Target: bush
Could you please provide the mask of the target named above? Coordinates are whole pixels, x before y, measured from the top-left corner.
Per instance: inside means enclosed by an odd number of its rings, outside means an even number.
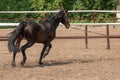
[[[62,8],[72,10],[115,10],[117,6],[118,2],[118,0],[91,0],[93,1],[89,0],[2,0],[0,3],[0,11],[35,11],[52,10],[58,10]],[[115,17],[114,13],[99,13],[95,15],[92,13],[69,13],[69,17],[73,19],[74,18],[76,18],[76,20],[69,20],[72,22],[95,22],[93,21],[99,22],[113,22],[113,20],[103,20],[103,18],[115,18]],[[47,16],[44,14],[3,14],[1,15],[0,16],[0,22],[18,22],[22,20],[24,20],[28,18],[32,18],[30,19],[37,18],[44,18]],[[91,18],[93,18],[93,17],[97,18],[101,18],[96,20],[95,19],[93,20]],[[89,18],[89,19],[86,19],[80,20],[80,18]],[[8,20],[4,20],[4,18],[8,18]],[[36,19],[37,22],[40,19]],[[11,19],[15,18],[14,19],[14,20]],[[50,15],[49,13],[48,15]]]

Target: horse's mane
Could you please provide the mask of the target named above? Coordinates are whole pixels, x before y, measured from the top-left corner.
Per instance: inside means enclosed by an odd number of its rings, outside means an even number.
[[[56,20],[58,15],[64,11],[62,10],[57,13],[53,13],[51,17],[46,20],[47,21],[52,20]]]

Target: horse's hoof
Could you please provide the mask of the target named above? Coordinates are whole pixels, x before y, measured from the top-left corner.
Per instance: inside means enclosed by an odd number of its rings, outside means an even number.
[[[44,63],[40,62],[39,61],[39,65],[42,65]]]
[[[16,66],[15,62],[11,62],[11,64],[12,66]]]
[[[25,62],[23,60],[21,63],[21,66],[24,66]]]
[[[13,67],[16,66],[14,63],[11,64]]]
[[[44,67],[43,63],[39,63],[39,67]]]
[[[17,65],[13,64],[11,65],[14,67]]]

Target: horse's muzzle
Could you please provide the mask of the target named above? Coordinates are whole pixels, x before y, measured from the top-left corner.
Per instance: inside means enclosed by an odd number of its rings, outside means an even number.
[[[67,24],[66,27],[68,30],[70,26],[70,24]]]

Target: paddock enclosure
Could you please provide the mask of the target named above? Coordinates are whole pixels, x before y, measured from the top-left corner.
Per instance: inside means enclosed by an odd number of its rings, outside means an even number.
[[[21,67],[20,63],[22,59],[22,54],[18,53],[16,57],[16,67],[12,67],[11,64],[12,54],[8,52],[7,45],[7,41],[0,41],[0,80],[120,80],[120,39],[118,38],[110,39],[111,45],[111,49],[109,50],[106,49],[106,38],[98,38],[94,39],[89,39],[88,49],[85,48],[85,40],[83,39],[57,39],[53,40],[52,44],[53,46],[49,54],[43,61],[44,64],[42,66],[38,66],[38,61],[40,54],[40,52],[43,46],[42,44],[36,44],[28,49],[27,49],[26,53],[27,55],[27,59],[26,63],[24,67]],[[85,33],[85,27],[81,26],[76,26],[69,29],[65,29],[65,27],[61,26],[57,28],[57,36],[83,36]],[[88,34],[91,36],[95,35],[98,36],[106,34],[106,29],[105,25],[100,27],[89,27],[88,30]],[[120,34],[120,28],[119,26],[114,28],[110,26],[109,30],[110,34],[115,35],[116,35]],[[14,29],[0,29],[0,36],[5,36]],[[22,44],[26,43],[23,39]]]
[[[100,23],[99,25],[94,23],[92,26],[89,26],[89,23],[80,23],[77,25],[79,26],[75,25],[71,26],[70,29],[65,29],[65,27],[63,26],[59,26],[56,32],[57,33],[57,37],[52,43],[52,48],[49,54],[46,58],[43,59],[43,65],[41,66],[38,65],[39,56],[43,46],[42,44],[35,44],[31,47],[26,50],[27,59],[26,63],[24,67],[21,67],[20,63],[22,59],[22,55],[21,52],[17,54],[16,59],[16,67],[11,67],[12,54],[8,52],[7,46],[8,40],[7,42],[8,37],[7,34],[14,30],[14,28],[2,29],[0,29],[0,80],[120,80],[120,25],[119,21],[118,23],[113,22],[114,24],[118,24],[114,26],[112,23]],[[120,13],[120,11],[114,11],[94,10],[81,10],[73,12],[91,12],[95,13],[95,14],[99,12],[103,13],[107,12],[108,13]],[[0,14],[8,13],[20,13],[18,14],[25,13],[41,13],[41,11],[25,11],[21,12],[17,11],[14,12],[10,11],[0,11]],[[18,23],[7,23],[9,24],[4,23],[0,23],[0,26],[9,26],[18,25]],[[23,40],[21,45],[22,45],[27,41]],[[96,20],[95,15],[92,19]],[[42,11],[42,13],[46,13],[46,11]],[[112,19],[117,21],[117,18]],[[105,24],[103,25],[101,27],[101,24]],[[74,11],[70,11],[68,12],[72,12]],[[80,24],[83,26],[78,25]],[[53,12],[55,11],[50,11]],[[99,26],[94,26],[97,25]]]

